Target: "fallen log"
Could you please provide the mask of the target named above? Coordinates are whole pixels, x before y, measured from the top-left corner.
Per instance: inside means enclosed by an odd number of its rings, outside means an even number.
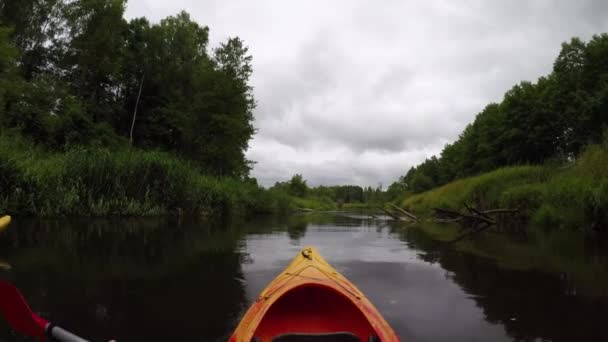
[[[413,220],[418,221],[418,218],[413,214],[399,207],[392,203],[389,203],[390,206],[403,214]]]
[[[490,210],[486,210],[482,212],[485,214],[490,214],[507,213],[518,213],[519,211],[519,209],[492,209]]]
[[[491,225],[496,224],[496,221],[490,218],[485,215],[481,215],[475,214],[471,215],[462,213],[448,209],[438,208],[432,208],[435,212],[435,218],[442,220],[448,219],[449,220],[454,220],[459,219],[458,222],[466,226],[476,227],[480,223],[485,223]]]
[[[384,212],[387,215],[393,219],[396,220],[411,222],[415,222],[416,221],[409,217],[403,217],[396,214],[386,208],[382,206],[378,206],[378,208]]]
[[[394,214],[382,206],[378,206],[378,208],[382,210],[385,214],[392,218],[396,220],[401,220],[401,217],[398,216]]]
[[[484,231],[497,224],[495,217],[489,216],[493,214],[516,213],[520,210],[516,209],[504,209],[506,208],[485,210],[483,211],[470,206],[466,202],[463,206],[467,209],[468,213],[463,213],[449,209],[441,208],[432,208],[435,212],[435,222],[455,222],[461,224],[463,229],[469,230],[468,232],[457,237],[449,242],[452,243],[458,241]]]
[[[482,216],[490,220],[493,220],[493,218],[489,216],[485,213],[478,210],[472,207],[468,206],[466,202],[465,201],[464,205],[466,209],[474,215]]]

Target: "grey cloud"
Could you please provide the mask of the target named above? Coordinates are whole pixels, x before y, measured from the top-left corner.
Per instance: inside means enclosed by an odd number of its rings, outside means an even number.
[[[130,0],[127,16],[146,16],[156,20],[185,8],[200,23],[210,27],[212,45],[236,34],[246,41],[254,58],[253,86],[258,103],[254,124],[258,131],[246,155],[257,163],[252,173],[264,184],[287,179],[294,173],[302,173],[312,184],[353,183],[376,186],[380,182],[386,185],[417,163],[439,152],[444,144],[453,140],[486,104],[498,101],[510,87],[522,80],[533,80],[550,72],[561,43],[576,35],[587,41],[593,34],[608,31],[608,1],[529,0],[503,1],[470,0],[404,1],[390,0],[379,2],[360,0],[323,1],[281,1],[267,0],[213,1],[175,0],[170,2],[151,0]]]

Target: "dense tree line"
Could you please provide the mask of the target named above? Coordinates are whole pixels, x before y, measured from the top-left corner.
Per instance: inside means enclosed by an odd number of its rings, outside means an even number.
[[[370,186],[364,187],[356,185],[319,186],[313,187],[309,187],[306,181],[301,174],[295,174],[289,181],[281,182],[276,182],[270,190],[275,190],[282,191],[292,196],[303,198],[309,196],[319,198],[326,198],[335,203],[343,204],[346,203],[360,203],[381,202],[387,199],[386,196],[387,192],[383,191],[381,186],[375,189]]]
[[[417,166],[413,167],[392,186],[417,193],[445,184],[455,179],[475,175],[505,166],[527,164],[541,164],[552,160],[563,161],[574,160],[586,145],[601,142],[608,128],[608,34],[595,35],[587,44],[576,37],[562,45],[561,51],[554,63],[552,72],[535,83],[525,82],[516,85],[505,94],[502,102],[489,104],[476,117],[473,123],[469,124],[454,143],[446,145],[439,156],[433,156]]]
[[[252,112],[255,105],[249,80],[252,71],[249,50],[239,38],[231,38],[214,49],[208,47],[209,29],[194,22],[186,12],[165,18],[158,23],[150,23],[145,17],[128,21],[124,19],[126,0],[5,0],[0,3],[0,127],[17,132],[50,149],[61,150],[74,145],[112,146],[131,144],[144,149],[157,149],[174,152],[192,161],[206,172],[213,175],[242,177],[248,174],[250,163],[243,154],[253,133]]]

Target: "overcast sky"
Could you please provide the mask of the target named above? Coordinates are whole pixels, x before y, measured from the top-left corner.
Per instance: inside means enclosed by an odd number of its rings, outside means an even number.
[[[288,179],[295,173],[301,173],[310,185],[331,184],[388,185],[406,172],[408,168],[439,152],[446,143],[453,140],[487,103],[500,101],[505,91],[521,80],[534,80],[550,72],[561,43],[575,36],[588,40],[594,33],[608,32],[608,1],[532,0],[510,1],[415,1],[241,0],[128,0],[127,18],[146,16],[154,22],[185,9],[199,24],[210,26],[211,48],[230,36],[240,36],[247,44],[253,57],[254,72],[252,82],[257,103],[254,125],[258,130],[247,153],[248,158],[257,162],[252,173],[264,186]]]

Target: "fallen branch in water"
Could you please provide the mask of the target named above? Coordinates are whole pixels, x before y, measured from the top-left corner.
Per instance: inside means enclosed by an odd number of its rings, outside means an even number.
[[[475,216],[476,215],[482,217],[483,217],[489,220],[494,221],[492,217],[488,216],[487,214],[476,209],[467,205],[466,201],[464,204],[464,205],[467,210],[473,215]]]
[[[484,222],[488,224],[494,224],[496,223],[493,219],[489,218],[484,215],[473,214],[473,215],[468,214],[464,214],[459,212],[448,209],[438,208],[432,208],[435,212],[434,216],[435,220],[454,220],[460,222],[464,225],[473,225],[478,222]]]
[[[384,212],[387,215],[392,218],[396,220],[400,220],[401,218],[398,216],[394,214],[382,206],[378,206],[378,208]]]
[[[485,214],[489,214],[506,213],[518,213],[519,211],[519,209],[493,209],[491,210],[486,210],[482,212]]]
[[[403,214],[409,218],[415,221],[418,221],[418,218],[413,214],[399,207],[392,203],[389,203],[390,206]]]
[[[461,224],[463,228],[469,230],[467,233],[461,235],[450,241],[452,243],[474,235],[480,232],[484,231],[497,224],[496,218],[491,216],[492,214],[517,213],[519,209],[493,209],[483,211],[470,206],[466,202],[463,206],[467,209],[468,213],[462,213],[454,210],[442,208],[433,208],[434,212],[434,221],[444,223],[457,223]]]
[[[378,208],[384,212],[387,215],[393,219],[396,220],[411,222],[414,222],[418,220],[411,217],[406,215],[405,217],[397,215],[397,214],[389,210],[383,206],[378,206]],[[414,216],[411,214],[410,214],[410,215]]]

